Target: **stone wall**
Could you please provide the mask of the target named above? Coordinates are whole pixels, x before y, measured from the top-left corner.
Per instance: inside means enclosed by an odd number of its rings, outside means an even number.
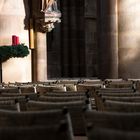
[[[96,34],[96,0],[64,0],[65,1],[60,1],[60,9],[62,13],[62,21],[59,26],[58,24],[56,27],[52,32],[47,34],[48,36],[48,69],[48,78],[65,77],[86,77],[97,76],[98,71],[97,66],[97,59],[98,51],[97,53]]]
[[[140,1],[138,0],[118,0],[119,7],[118,11],[119,17],[118,19],[119,23],[119,77],[128,78],[140,78],[140,20],[139,16],[140,10]]]
[[[98,32],[98,45],[99,59],[98,63],[99,67],[99,78],[103,79],[108,78],[118,78],[118,8],[117,6],[118,0],[99,0],[98,2],[97,0],[98,10],[98,20],[97,24],[98,28],[97,34]]]
[[[18,35],[21,43],[25,43],[28,47],[29,45],[28,41],[29,39],[28,30],[25,29],[25,25],[24,23],[26,15],[26,12],[29,13],[27,6],[28,6],[27,3],[28,0],[0,0],[0,45],[11,45],[12,43],[12,35]],[[31,56],[29,55],[28,57],[22,58],[14,58],[10,59],[2,64],[2,76],[3,82],[16,82],[14,81],[23,82],[31,81]]]
[[[48,73],[50,77],[97,77],[104,79],[105,78],[140,78],[140,54],[140,44],[139,46],[140,38],[140,21],[139,17],[140,9],[140,4],[139,0],[85,0],[84,14],[82,16],[78,19],[78,7],[74,7],[78,2],[71,0],[72,1],[64,0],[66,1],[61,1],[62,15],[64,19],[61,24],[60,31],[58,31],[57,35],[53,37],[53,44],[50,48],[48,54],[48,65],[49,63]],[[77,31],[76,25],[81,18],[84,23],[80,24],[80,29],[84,28],[85,29]],[[83,35],[84,42],[77,44],[82,40],[78,40],[76,33]],[[59,41],[59,45],[55,42]],[[98,6],[96,8],[96,1]],[[84,15],[84,21],[82,18]],[[96,14],[96,10],[97,12],[97,17]],[[75,20],[77,18],[78,20]]]

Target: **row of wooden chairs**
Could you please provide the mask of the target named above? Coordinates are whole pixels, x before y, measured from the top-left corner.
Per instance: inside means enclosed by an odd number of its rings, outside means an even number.
[[[113,129],[105,128],[100,128],[102,127],[98,128],[94,127],[94,128],[88,130],[87,134],[88,136],[88,140],[106,140],[104,139],[109,140],[139,140],[140,138],[140,134],[139,132],[125,131]]]
[[[103,137],[102,133],[98,132],[106,131],[118,131],[120,135],[120,133],[125,130],[125,133],[128,134],[128,131],[132,131],[129,133],[136,133],[139,131],[139,127],[134,126],[139,119],[139,114],[138,110],[132,113],[124,112],[123,110],[118,112],[115,108],[111,110],[107,109],[107,105],[104,103],[110,101],[115,101],[110,97],[117,97],[116,102],[120,102],[119,98],[123,97],[124,98],[129,97],[139,97],[139,93],[133,81],[125,80],[111,81],[107,80],[103,82],[99,81],[94,82],[89,80],[88,82],[82,82],[76,85],[78,90],[83,92],[67,92],[56,88],[42,91],[43,92],[29,93],[22,92],[18,97],[21,97],[15,100],[14,93],[16,97],[16,93],[12,92],[12,97],[15,102],[20,108],[20,112],[16,113],[23,113],[34,112],[37,110],[41,112],[45,110],[53,111],[52,110],[60,109],[65,106],[68,110],[71,120],[72,129],[70,130],[74,133],[68,133],[71,134],[70,140],[72,140],[74,135],[87,135],[89,140],[99,140],[101,134],[101,138]],[[62,83],[51,83],[42,85],[42,83],[36,86],[43,88],[49,87],[55,87],[63,85]],[[91,106],[91,102],[95,97],[95,103],[97,104],[98,110],[94,110]],[[10,93],[4,93],[4,92],[0,94],[0,98],[4,97],[7,102],[6,98],[9,97]],[[87,98],[86,94],[82,94],[86,91],[90,91],[88,95],[90,100],[87,100],[86,104],[84,103]],[[104,108],[99,111],[99,99],[104,107]],[[21,87],[26,87],[26,83],[24,86],[22,85]],[[83,105],[85,109],[84,108],[85,112],[83,112]],[[113,138],[108,136],[105,138]],[[110,93],[113,96],[108,96]],[[118,137],[123,139],[123,136]],[[110,108],[113,106],[109,104]],[[133,102],[132,98],[130,102]],[[68,135],[66,139],[69,139]],[[12,101],[10,99],[7,101]],[[66,126],[65,124],[61,126]],[[124,139],[127,137],[125,135]],[[127,122],[131,122],[130,124]],[[108,97],[111,99],[106,98]],[[123,99],[126,100],[128,99]],[[137,101],[138,103],[138,98]]]
[[[13,92],[42,92],[43,88],[44,90],[44,92],[49,91],[55,90],[64,91],[78,91],[90,89],[94,89],[102,87],[114,88],[116,87],[121,88],[126,87],[126,88],[130,87],[134,89],[138,88],[140,84],[139,85],[139,81],[133,81],[129,80],[129,81],[122,80],[116,81],[112,81],[108,80],[102,81],[98,79],[94,80],[87,80],[83,82],[78,82],[77,80],[77,83],[72,82],[72,79],[71,81],[67,80],[66,82],[66,80],[59,82],[50,82],[32,83],[33,82],[25,83],[16,83],[18,82],[7,84],[3,84],[0,89],[9,87],[10,88],[15,87],[20,88],[16,91]]]
[[[62,110],[48,110],[40,111],[24,112],[8,111],[4,110],[0,110],[0,138],[6,140],[10,139],[14,140],[36,140],[40,139],[44,140],[48,139],[49,140],[57,140],[55,139],[62,140],[73,140],[74,137],[72,127],[70,116],[70,115],[65,108],[62,112]]]
[[[79,136],[84,135],[85,137],[85,129],[83,117],[82,118],[83,112],[83,108],[85,108],[92,109],[90,100],[88,94],[83,92],[67,92],[69,93],[63,92],[53,92],[55,93],[52,92],[41,95],[43,94],[37,94],[33,93],[27,94],[7,93],[5,93],[1,94],[0,99],[0,109],[10,110],[14,111],[13,110],[20,112],[40,111],[45,110],[49,110],[62,109],[63,107],[67,107],[70,113],[70,115],[72,122],[72,126],[74,134]]]
[[[130,99],[132,102],[132,98],[130,97],[135,97],[135,100],[139,101],[138,100],[138,98],[136,99],[137,96],[139,97],[140,96],[140,92],[136,90],[130,86],[131,87],[126,87],[122,88],[118,87],[114,88],[110,87],[105,88],[101,88],[97,90],[94,91],[94,95],[96,104],[98,110],[114,111],[129,111],[129,107],[128,109],[126,105],[126,110],[125,109],[124,107],[125,105],[121,107],[122,104],[119,105],[119,101],[120,102],[125,100],[130,101],[126,99]],[[132,105],[133,107],[131,108],[134,108],[134,105]],[[116,105],[116,106],[113,105],[117,104]]]
[[[67,107],[70,115],[69,118],[71,120],[71,124],[70,126],[72,127],[70,132],[69,132],[72,136],[76,135],[77,136],[85,136],[85,127],[83,117],[83,110],[82,106],[86,104],[84,103],[79,101],[66,103],[55,103],[45,102],[33,101],[29,101],[25,103],[27,104],[22,105],[24,104],[21,105],[22,108],[23,109],[18,112],[15,110],[8,111],[11,109],[8,106],[8,110],[4,108],[2,111],[2,114],[0,114],[0,128],[8,124],[8,125],[13,126],[15,126],[10,123],[16,123],[14,124],[19,126],[17,127],[22,127],[27,125],[35,127],[37,122],[42,126],[40,123],[41,123],[48,127],[49,123],[51,124],[55,122],[57,117],[57,119],[59,118],[59,114],[53,114],[53,118],[52,116],[48,116],[48,119],[45,115],[44,118],[47,122],[45,123],[43,119],[40,115],[41,115],[41,112],[47,111],[54,112],[54,111],[59,109],[59,110],[64,107]],[[32,117],[33,118],[29,118],[29,115],[27,115],[31,113],[34,113]],[[36,116],[37,112],[39,112],[38,116]],[[11,115],[8,113],[6,112],[10,112],[11,114]],[[15,115],[18,114],[19,116]],[[8,117],[9,119],[9,120],[7,119]],[[62,115],[61,118],[62,120]],[[19,117],[20,115],[20,119]],[[59,140],[59,137],[58,138]]]
[[[85,116],[86,132],[88,139],[89,140],[105,140],[103,139],[111,140],[115,140],[113,139],[120,140],[131,140],[136,138],[136,140],[140,138],[140,117],[140,112],[130,113],[122,112],[112,112],[100,111],[96,111],[90,110],[92,111],[87,111],[85,112]]]
[[[86,129],[88,140],[105,140],[103,139],[112,140],[130,140],[134,139],[136,140],[140,139],[140,133],[139,135],[140,129],[139,121],[140,119],[140,98],[139,85],[139,81],[133,81],[129,80],[121,81],[123,80],[119,80],[117,81],[106,81],[106,86],[98,89],[94,90],[93,96],[95,97],[95,102],[97,107],[97,111],[89,110],[85,111],[84,117],[85,119]]]

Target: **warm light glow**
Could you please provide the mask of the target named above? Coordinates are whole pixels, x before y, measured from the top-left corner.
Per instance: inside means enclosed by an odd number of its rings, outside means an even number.
[[[34,20],[30,19],[30,27],[29,36],[29,40],[30,48],[33,49],[34,49],[34,45],[35,47],[34,42],[34,32],[33,25],[33,21]]]
[[[140,1],[138,0],[120,0],[119,5],[119,39],[119,43],[120,59],[121,59],[120,61],[126,62],[136,63],[132,61],[137,61],[135,60],[140,59],[140,24],[140,20],[139,16],[140,10]]]

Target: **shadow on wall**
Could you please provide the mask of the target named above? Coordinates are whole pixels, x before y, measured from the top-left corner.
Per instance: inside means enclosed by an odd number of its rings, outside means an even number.
[[[140,43],[137,43],[137,45],[135,45],[130,48],[122,48],[121,47],[120,52],[119,54],[121,58],[119,59],[121,59],[119,63],[119,72],[120,77],[127,78],[140,78]]]

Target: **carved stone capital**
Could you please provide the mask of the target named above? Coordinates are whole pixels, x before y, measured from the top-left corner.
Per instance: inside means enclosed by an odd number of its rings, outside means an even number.
[[[51,30],[55,28],[55,23],[60,23],[61,21],[61,19],[56,17],[44,17],[46,18],[42,18],[36,19],[36,25],[38,30],[42,32],[48,32],[53,31]]]
[[[61,12],[58,10],[57,6],[57,2],[56,0],[52,0],[50,1],[51,3],[52,4],[48,5],[47,0],[34,0],[35,2],[33,3],[32,12],[34,13],[32,13],[35,23],[36,26],[35,27],[37,31],[42,32],[49,32],[55,27],[55,23],[60,23],[61,21]],[[39,6],[42,5],[42,7]]]

